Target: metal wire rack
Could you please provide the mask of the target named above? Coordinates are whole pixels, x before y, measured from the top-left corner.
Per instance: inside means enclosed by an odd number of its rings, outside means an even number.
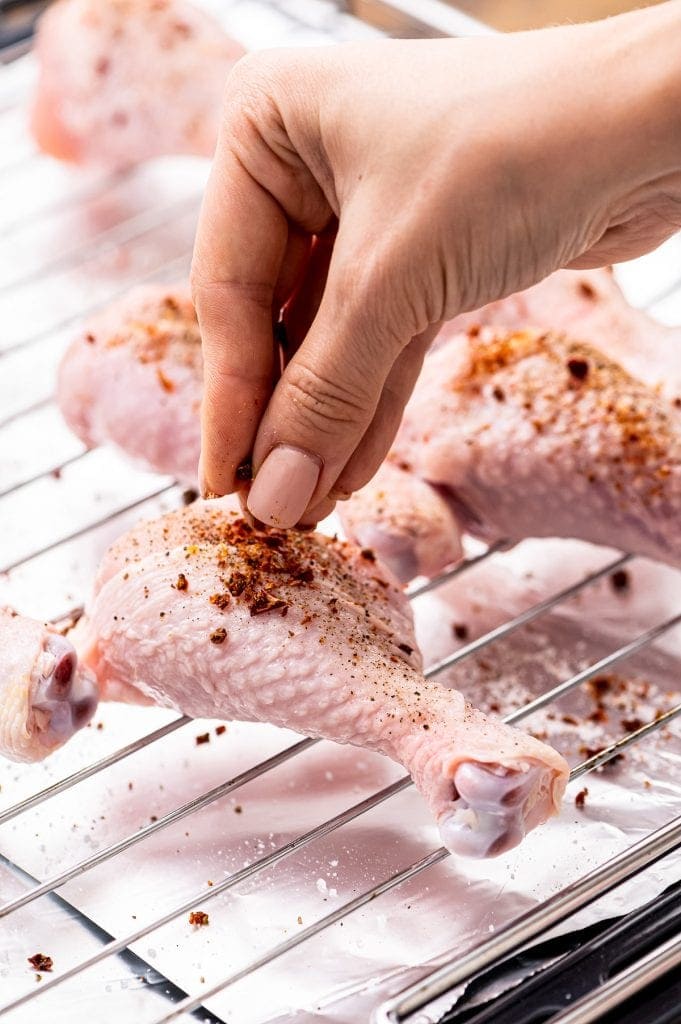
[[[104,505],[54,515],[39,534],[11,530],[0,551],[0,574],[9,574],[8,594],[22,597],[22,571],[50,554],[61,554],[84,542],[100,548],[107,531],[119,533],[137,513],[154,511],[161,496],[177,504],[180,491],[173,481],[141,473],[130,486],[105,488],[109,465],[101,453],[89,453],[60,426],[52,397],[52,373],[74,321],[142,280],[169,280],[186,272],[204,169],[174,175],[172,189],[157,193],[149,209],[150,180],[144,168],[126,175],[74,179],[36,154],[22,131],[23,107],[30,70],[19,60],[0,74],[0,181],[8,201],[0,211],[3,260],[0,264],[0,315],[10,325],[0,343],[0,473],[0,513],[7,524],[21,516],[27,502],[39,500],[52,476],[61,476],[68,487],[106,490]],[[574,882],[377,1010],[375,1019],[386,1024],[406,1020],[431,1002],[681,846],[680,816]],[[47,993],[78,977],[184,914],[255,877],[396,796],[412,784],[406,775],[258,858],[211,886],[178,900],[165,914],[148,919],[126,935],[111,937],[90,956],[0,1005],[0,1019],[34,1002],[37,1011]],[[304,753],[320,741],[303,738],[145,825],[28,887],[0,905],[3,925],[16,912],[61,889],[66,884]],[[201,1009],[206,1000],[307,942],[368,903],[442,862],[449,853],[440,847],[371,886],[213,984],[180,999],[153,1024],[162,1024]],[[299,41],[302,29],[337,38],[363,32],[358,23],[328,4],[284,3],[273,5],[243,0],[229,5],[231,16],[247,21],[265,10],[276,17],[269,30],[282,42]],[[675,937],[554,1020],[569,1024],[591,1021],[681,961],[681,939]],[[181,716],[1,810],[0,826],[103,773],[189,724],[189,718]],[[627,564],[632,556],[623,553],[585,578],[561,590],[427,668],[429,679],[516,631]],[[635,637],[505,717],[515,724],[681,625],[681,612]],[[657,719],[627,733],[572,769],[571,780],[579,779],[681,715],[679,703]],[[412,600],[471,569],[498,551],[498,545],[410,592]],[[86,239],[69,233],[73,211],[89,203],[103,225]],[[73,613],[68,590],[49,594],[45,617],[59,619]],[[649,300],[681,290],[681,275],[670,274]],[[115,276],[102,272],[125,246],[128,262]],[[60,248],[43,247],[50,240],[42,221],[60,226]],[[126,195],[126,215],[121,217],[111,197]],[[93,272],[97,284],[89,291],[83,281]],[[59,291],[64,281],[75,277],[78,286]],[[165,230],[170,219],[175,227],[171,237]],[[35,303],[45,304],[35,316]]]

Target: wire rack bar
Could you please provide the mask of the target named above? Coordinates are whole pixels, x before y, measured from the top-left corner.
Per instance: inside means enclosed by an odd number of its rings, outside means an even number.
[[[44,397],[29,404],[29,405],[6,416],[0,420],[0,430],[9,425],[18,419],[31,413],[36,412],[45,407],[53,403],[53,397]],[[5,353],[0,350],[0,361]]]
[[[90,199],[100,196],[125,180],[131,172],[127,171],[113,173],[83,186],[72,191],[66,196],[58,197],[42,205],[37,205],[30,213],[24,212],[14,220],[10,220],[2,225],[3,241],[7,241],[13,233],[26,227],[38,220],[54,213],[64,212]],[[37,152],[36,159],[41,160],[47,159]]]
[[[654,720],[627,734],[595,754],[579,765],[572,769],[570,776],[571,781],[599,767],[650,734],[669,724],[681,714],[681,702],[661,714],[658,714]]]
[[[50,785],[0,812],[0,826],[32,808],[86,780],[137,752],[188,724],[192,719],[183,715],[95,762]]]
[[[507,546],[508,542],[504,540],[498,540],[492,544],[482,553],[468,557],[453,567],[424,582],[412,587],[408,587],[405,593],[411,599],[419,597],[434,590],[458,577],[463,572],[485,561],[492,555],[501,551]]]
[[[60,473],[66,468],[78,462],[88,453],[89,449],[84,450],[70,457],[55,465],[50,466],[39,472],[27,478],[20,480],[4,490],[0,491],[0,499],[8,496],[31,484],[43,479],[48,476]]]
[[[627,554],[621,556],[580,580],[532,606],[524,612],[482,635],[441,660],[430,669],[431,675],[435,676],[497,640],[506,637],[522,626],[531,622],[554,607],[563,602],[625,565],[632,560],[632,555]]]
[[[590,1024],[602,1020],[604,1014],[615,1009],[628,999],[656,981],[681,963],[681,936],[673,936],[657,948],[625,968],[613,978],[603,984],[593,992],[576,1002],[572,1007],[551,1018],[550,1024]]]

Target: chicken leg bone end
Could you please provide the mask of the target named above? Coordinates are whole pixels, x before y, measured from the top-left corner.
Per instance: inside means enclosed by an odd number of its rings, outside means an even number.
[[[440,816],[438,823],[443,844],[453,853],[464,856],[480,858],[500,855],[518,845],[530,829],[543,821],[553,813],[556,776],[553,769],[541,764],[530,764],[524,771],[473,762],[466,762],[459,765],[453,777],[455,798],[446,812]]]
[[[74,647],[69,641],[43,623],[23,616],[9,608],[0,608],[0,755],[19,762],[34,762],[42,759],[53,750],[61,746],[90,720],[97,706],[98,690],[92,674],[79,665]]]
[[[94,714],[98,701],[97,687],[91,675],[77,666],[77,656],[72,644],[57,634],[49,635],[45,643],[43,654],[38,664],[39,676],[32,693],[31,705],[42,743],[50,748],[63,744],[76,732],[87,724]]]

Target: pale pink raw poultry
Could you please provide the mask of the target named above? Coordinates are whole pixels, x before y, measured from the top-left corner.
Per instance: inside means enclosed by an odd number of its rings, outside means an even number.
[[[19,615],[10,608],[0,608],[0,664],[2,671],[0,682],[0,754],[15,761],[28,762],[40,760],[64,743],[90,720],[97,706],[97,690],[91,672],[78,666],[74,646],[50,626]]]
[[[61,410],[69,426],[90,448],[109,440],[159,472],[168,473],[188,482],[196,481],[200,441],[199,413],[202,390],[202,360],[199,330],[188,287],[167,288],[153,285],[138,287],[91,319],[73,341],[61,363],[58,380],[58,398]]]
[[[667,399],[588,345],[547,333],[473,328],[466,334],[455,335],[428,356],[391,452],[390,495],[402,487],[401,505],[408,507],[410,493],[419,487],[412,507],[428,521],[420,524],[419,545],[409,546],[409,533],[391,517],[385,480],[370,483],[363,493],[340,508],[345,527],[361,543],[371,542],[385,562],[404,580],[412,575],[415,567],[433,573],[433,560],[418,563],[425,530],[432,525],[432,540],[444,551],[446,539],[439,535],[438,521],[427,512],[422,488],[425,481],[434,488],[433,503],[448,502],[461,529],[493,541],[515,542],[526,537],[573,537],[626,550],[677,566],[681,564],[681,412],[676,401]],[[457,556],[459,539],[456,532],[449,532],[452,558]]]
[[[39,67],[39,77],[31,115],[31,126],[39,146],[49,154],[69,162],[117,170],[156,156],[179,154],[211,157],[215,146],[223,90],[228,71],[245,50],[227,35],[216,20],[184,0],[57,0],[40,20],[35,50]]]
[[[472,326],[491,326],[513,330],[531,327],[566,334],[572,338],[591,344],[638,379],[656,388],[672,400],[681,399],[681,360],[678,355],[681,344],[681,328],[660,324],[645,312],[630,305],[624,296],[610,268],[580,271],[560,270],[533,287],[458,317],[446,324],[436,341],[439,345]]]
[[[135,528],[112,547],[102,563],[82,637],[82,664],[96,677],[104,698],[150,701],[196,716],[270,722],[302,733],[378,750],[407,767],[437,819],[445,844],[454,851],[475,856],[494,855],[517,844],[524,834],[557,810],[567,776],[565,760],[541,742],[485,716],[465,703],[463,696],[424,679],[408,604],[395,581],[384,573],[370,552],[313,533],[253,531],[224,501],[200,502]]]

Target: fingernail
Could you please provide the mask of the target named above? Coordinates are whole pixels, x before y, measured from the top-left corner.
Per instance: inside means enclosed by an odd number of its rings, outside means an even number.
[[[247,506],[252,515],[266,524],[281,528],[289,528],[295,526],[305,511],[317,486],[321,469],[320,459],[299,449],[285,445],[277,445],[268,455],[257,474],[248,495]]]

